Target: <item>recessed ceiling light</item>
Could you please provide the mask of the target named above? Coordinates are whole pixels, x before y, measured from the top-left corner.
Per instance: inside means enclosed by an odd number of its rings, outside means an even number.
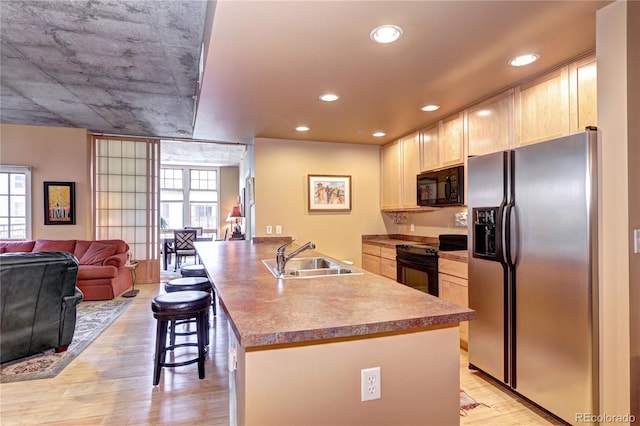
[[[393,42],[399,39],[403,34],[402,28],[396,25],[383,25],[373,29],[370,34],[370,38],[376,42],[385,44]]]
[[[487,116],[491,115],[491,111],[489,110],[480,110],[476,112],[477,115],[483,117],[483,116]]]
[[[178,131],[177,129],[177,134],[182,136],[187,135],[188,135],[188,132],[186,130],[180,129]]]
[[[382,137],[386,135],[384,132],[376,132],[372,134],[374,135],[372,136],[377,137]]]
[[[430,104],[432,105],[426,105],[422,107],[421,108],[422,111],[429,112],[435,111],[439,109],[441,107],[438,105]]]
[[[534,53],[530,53],[530,54],[521,55],[513,58],[509,61],[509,64],[513,66],[524,66],[532,63],[538,60],[539,59],[539,55]]]
[[[305,132],[310,130],[310,128],[306,126],[299,126],[294,130],[301,132]]]
[[[319,99],[326,102],[332,102],[338,100],[340,97],[336,94],[331,93],[327,93],[320,96]]]

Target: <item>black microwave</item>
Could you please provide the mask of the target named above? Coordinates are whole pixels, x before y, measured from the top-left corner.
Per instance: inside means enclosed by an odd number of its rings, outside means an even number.
[[[420,206],[458,206],[464,204],[464,166],[453,167],[434,171],[425,172],[417,175],[417,204]]]

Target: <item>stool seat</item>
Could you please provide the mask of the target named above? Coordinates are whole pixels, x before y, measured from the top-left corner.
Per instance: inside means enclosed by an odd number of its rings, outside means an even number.
[[[169,281],[165,284],[165,290],[169,293],[170,292],[189,291],[204,291],[210,293],[212,292],[212,288],[211,284],[207,278],[199,277],[185,277],[181,278],[177,278]]]
[[[208,311],[211,304],[211,293],[204,291],[178,291],[159,295],[154,298],[151,303],[153,314],[157,321],[156,334],[156,343],[154,361],[154,371],[153,386],[158,385],[162,367],[175,367],[182,366],[197,362],[199,378],[203,379],[205,375],[204,367],[208,330]],[[166,344],[167,331],[169,324],[181,320],[190,320],[195,318],[197,338],[197,343],[185,343],[175,344],[173,338],[170,346]],[[166,362],[166,351],[185,346],[194,346],[198,348],[198,357],[180,362]]]
[[[200,264],[195,264],[193,265],[186,265],[181,268],[181,273],[182,277],[207,277],[207,274],[204,265]]]
[[[159,314],[165,317],[186,315],[191,318],[195,312],[208,309],[210,303],[211,297],[210,293],[203,291],[182,291],[162,294],[154,298],[151,305],[155,317]]]

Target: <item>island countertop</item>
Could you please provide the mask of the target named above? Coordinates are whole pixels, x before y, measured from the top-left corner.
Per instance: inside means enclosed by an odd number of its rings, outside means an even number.
[[[249,241],[219,241],[214,242],[195,242],[196,248],[214,286],[216,293],[240,344],[246,348],[256,348],[282,344],[313,343],[331,339],[382,335],[387,333],[417,331],[426,327],[453,324],[475,318],[475,312],[400,284],[390,279],[357,269],[360,275],[345,275],[298,279],[276,279],[261,261],[274,258],[278,244],[263,243],[255,244]],[[309,250],[301,253],[296,257],[329,256],[317,251]],[[286,251],[291,253],[295,245]]]

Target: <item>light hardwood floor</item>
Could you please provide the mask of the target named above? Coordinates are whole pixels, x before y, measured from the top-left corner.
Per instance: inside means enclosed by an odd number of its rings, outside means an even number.
[[[32,381],[0,384],[0,425],[24,424],[75,425],[229,425],[227,355],[228,331],[226,318],[220,308],[212,323],[210,349],[206,360],[206,378],[199,381],[195,364],[163,371],[159,386],[152,387],[155,324],[150,307],[151,299],[158,294],[159,288],[157,284],[136,285],[141,291],[122,315],[55,378]],[[486,380],[478,373],[467,370],[466,352],[461,354],[461,387],[476,400],[491,407],[481,406],[469,411],[461,420],[461,425],[488,425],[560,424],[498,386]]]

